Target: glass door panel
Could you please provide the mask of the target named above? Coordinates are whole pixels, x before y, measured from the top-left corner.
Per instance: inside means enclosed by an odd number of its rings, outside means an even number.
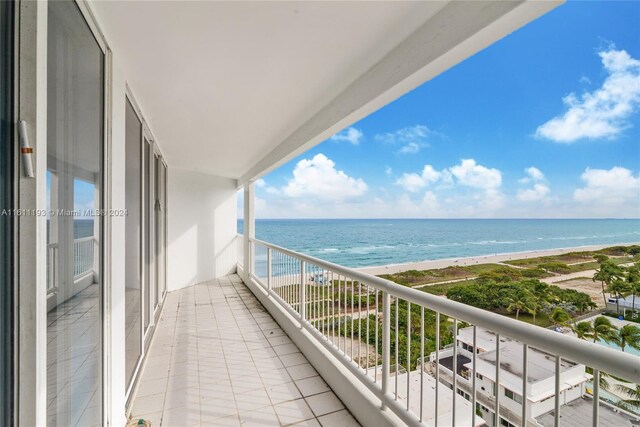
[[[154,169],[153,173],[154,177],[154,246],[155,268],[153,301],[154,313],[158,306],[160,299],[160,283],[161,279],[160,275],[161,271],[160,262],[162,252],[161,245],[161,214],[162,210],[160,193],[161,189],[160,182],[160,169],[161,159],[159,155],[155,153],[154,158]]]
[[[136,368],[142,353],[142,231],[142,175],[141,171],[142,155],[142,124],[128,98],[126,104],[126,168],[125,175],[126,189],[125,200],[127,212],[125,223],[126,236],[125,259],[125,341],[127,389],[129,389]]]
[[[14,172],[14,152],[15,144],[13,132],[14,120],[13,108],[14,64],[13,33],[14,3],[3,1],[0,5],[0,212],[13,210],[14,206],[14,187],[16,178]],[[14,250],[13,217],[9,215],[0,215],[0,426],[8,426],[13,425],[13,324]]]
[[[151,176],[150,174],[151,162],[150,158],[151,154],[151,146],[149,141],[145,136],[143,146],[143,173],[142,180],[143,196],[142,194],[144,223],[143,254],[144,300],[144,305],[143,309],[144,317],[144,329],[145,335],[151,323],[151,296],[152,288],[151,275],[152,271],[151,264],[152,263],[151,250],[151,215],[152,209],[150,194],[151,188]]]
[[[158,284],[160,299],[163,296],[166,290],[166,220],[167,208],[166,195],[167,191],[166,187],[167,179],[167,168],[161,158],[159,164],[159,177],[158,181],[159,189],[158,195],[159,199],[159,212],[157,224],[158,224],[158,255],[157,259],[158,269]]]
[[[103,218],[94,212],[102,208],[103,192],[104,54],[75,2],[48,2],[47,139],[47,199],[51,212],[47,220],[47,263],[51,273],[47,293],[47,426],[102,425],[103,380],[102,375],[103,285],[102,281],[103,251]]]

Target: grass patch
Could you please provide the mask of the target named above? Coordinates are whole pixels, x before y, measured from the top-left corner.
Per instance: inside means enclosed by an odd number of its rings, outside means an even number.
[[[592,251],[574,252],[556,255],[506,261],[505,263],[513,266],[542,269],[557,274],[566,274],[590,270],[598,269],[598,264],[595,256],[602,255],[612,256],[611,261],[616,264],[621,264],[638,261],[639,259],[636,250],[637,246],[615,246],[617,247],[606,248],[599,251]]]
[[[539,268],[525,269],[519,269],[498,264],[478,264],[470,266],[452,266],[440,269],[420,270],[410,270],[393,274],[380,275],[379,277],[387,279],[399,284],[410,287],[453,280],[461,280],[481,276],[493,276],[498,275],[513,280],[524,278],[537,278],[548,277],[552,275]]]

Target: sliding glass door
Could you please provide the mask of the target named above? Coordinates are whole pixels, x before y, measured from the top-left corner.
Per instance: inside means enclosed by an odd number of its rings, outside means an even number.
[[[127,96],[126,105],[126,200],[127,216],[125,221],[127,238],[125,252],[126,371],[127,375],[126,394],[131,392],[136,377],[136,372],[143,357],[158,313],[166,287],[165,281],[166,211],[165,207],[166,195],[166,167],[159,150],[134,103]]]
[[[159,153],[154,154],[154,208],[155,212],[154,219],[154,243],[155,266],[154,283],[155,281],[153,304],[155,311],[159,306],[160,302],[166,288],[165,279],[165,248],[166,244],[165,240],[166,190],[165,186],[166,182],[166,167]]]
[[[153,148],[148,137],[144,136],[143,141],[142,161],[143,167],[142,184],[143,192],[142,196],[143,206],[143,225],[144,229],[143,240],[143,265],[144,305],[143,309],[144,317],[144,333],[147,334],[152,323],[152,286],[152,276],[153,269],[152,265],[153,261],[151,254],[152,254],[152,218],[153,206],[151,202],[151,169],[152,165],[151,158]]]
[[[103,207],[104,97],[104,54],[76,3],[71,1],[52,1],[48,3],[47,134],[47,174],[46,183],[49,214],[47,221],[47,262],[48,266],[47,291],[47,424],[52,426],[103,425],[103,293],[103,217],[100,211]]]
[[[158,295],[156,307],[157,307],[163,296],[166,290],[166,214],[167,210],[166,205],[166,194],[167,168],[160,156],[156,156],[156,235],[156,294]]]
[[[126,386],[129,390],[143,350],[142,345],[142,302],[143,298],[142,277],[142,177],[141,169],[143,125],[131,103],[127,98],[126,103],[126,170],[125,174],[126,188],[125,198],[127,213],[125,221],[126,234],[125,259],[125,330],[126,376]]]
[[[15,178],[14,157],[15,142],[13,133],[14,125],[14,99],[13,95],[14,77],[14,29],[13,25],[14,15],[14,3],[3,1],[0,4],[0,212],[10,212],[15,206],[14,194]],[[13,396],[14,374],[13,370],[14,350],[13,328],[14,304],[14,282],[13,278],[14,270],[14,242],[13,219],[11,215],[1,214],[0,219],[0,426],[8,426],[13,425]]]

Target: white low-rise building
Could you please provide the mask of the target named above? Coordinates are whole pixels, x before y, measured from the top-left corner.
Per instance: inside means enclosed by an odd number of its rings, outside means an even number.
[[[500,362],[498,399],[500,406],[500,420],[496,424],[495,415],[495,404],[496,362],[497,354],[496,343],[497,335],[491,332],[478,327],[475,346],[476,356],[476,367],[474,368],[472,359],[474,349],[473,328],[469,327],[460,330],[457,337],[456,360],[456,385],[458,393],[471,400],[473,374],[476,374],[476,398],[478,413],[491,425],[509,426],[514,425],[522,425],[523,368],[524,364],[523,346],[520,342],[500,336],[500,346],[499,358]],[[527,353],[527,397],[528,401],[527,424],[536,425],[535,418],[554,410],[556,389],[555,380],[556,360],[554,356],[529,346]],[[592,377],[585,371],[585,366],[560,358],[560,404],[564,405],[582,397],[587,391],[587,382]],[[453,369],[453,347],[440,352],[440,377],[448,386],[452,387],[451,373]],[[435,364],[435,354],[431,354],[431,362]]]

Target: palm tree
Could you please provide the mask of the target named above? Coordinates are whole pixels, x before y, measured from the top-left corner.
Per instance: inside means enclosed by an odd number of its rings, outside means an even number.
[[[619,344],[623,352],[625,351],[625,347],[628,346],[637,350],[640,350],[640,327],[631,324],[627,324],[620,328],[618,335],[619,335]]]
[[[618,331],[608,318],[603,316],[599,316],[594,320],[593,327],[592,337],[594,343],[601,340],[607,343],[612,343],[610,342],[619,343]]]
[[[569,325],[571,321],[571,316],[563,309],[559,307],[555,307],[550,315],[550,319],[552,323],[556,328]]]
[[[608,257],[601,255],[597,257],[599,263],[599,267],[596,271],[593,277],[593,281],[599,280],[601,283],[603,299],[606,307],[606,293],[605,295],[606,287],[612,283],[614,279],[622,277],[623,273],[622,269],[617,265],[611,261]]]
[[[584,340],[591,339],[593,336],[593,326],[591,322],[587,321],[583,321],[576,324],[574,328],[577,337]]]
[[[636,384],[635,388],[623,384],[619,384],[614,388],[618,391],[628,396],[630,398],[621,400],[617,405],[622,408],[629,411],[633,412],[637,412],[640,407],[640,384]]]
[[[508,304],[507,309],[508,312],[516,312],[516,320],[517,320],[521,311],[524,311],[533,314],[531,296],[530,292],[525,290],[521,290],[517,292],[517,294],[512,297],[508,297],[505,299]]]
[[[630,294],[630,287],[628,283],[623,278],[619,277],[614,277],[608,285],[606,289],[611,295],[615,296],[616,300],[616,313],[619,314],[619,303],[620,299],[623,299]]]
[[[632,296],[632,314],[635,318],[636,305],[635,304],[636,299],[636,295],[640,294],[640,263],[637,263],[630,267],[626,271],[626,281],[629,286],[629,291]]]
[[[609,374],[608,374],[604,372],[600,372],[599,379],[599,384],[600,388],[607,390],[609,390],[611,385],[610,384],[608,380]],[[592,375],[594,374],[594,370],[590,367],[586,367],[585,370],[587,373]]]
[[[540,298],[536,297],[537,296],[533,296],[530,300],[530,313],[532,314],[533,318],[533,323],[535,326],[536,322],[536,317],[542,307],[540,302]]]

